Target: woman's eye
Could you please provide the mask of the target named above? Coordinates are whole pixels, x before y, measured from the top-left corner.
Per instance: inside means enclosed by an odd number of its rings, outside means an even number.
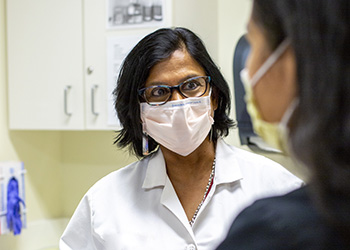
[[[188,82],[184,84],[183,83],[182,89],[185,90],[195,90],[202,85],[198,82],[199,81],[193,80],[189,82]]]
[[[158,97],[162,96],[167,95],[167,93],[170,91],[167,91],[167,89],[163,87],[156,87],[152,89],[151,95],[154,97]]]

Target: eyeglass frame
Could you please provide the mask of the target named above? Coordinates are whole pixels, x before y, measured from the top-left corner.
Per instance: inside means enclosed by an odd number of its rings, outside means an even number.
[[[184,97],[185,98],[190,98],[183,94],[180,89],[181,86],[191,80],[194,80],[200,78],[204,78],[206,83],[205,87],[205,91],[200,95],[195,97],[200,97],[204,95],[207,91],[208,87],[209,84],[210,86],[211,77],[209,76],[196,76],[198,77],[193,77],[186,80],[179,84],[174,86],[164,85],[156,85],[143,88],[138,90],[138,93],[149,105],[154,106],[159,106],[163,105],[169,101],[169,99],[171,99],[173,92],[174,89],[176,89],[180,95]],[[157,102],[156,104],[154,103],[149,102],[145,96],[144,96],[146,89],[150,88],[154,88],[155,87],[164,87],[170,89],[170,94],[167,100],[159,104]]]

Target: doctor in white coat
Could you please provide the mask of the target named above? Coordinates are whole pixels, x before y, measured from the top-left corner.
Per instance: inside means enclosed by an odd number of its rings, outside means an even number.
[[[129,54],[123,64],[115,92],[116,98],[115,106],[123,128],[118,134],[116,142],[121,147],[129,146],[141,160],[112,173],[98,181],[84,196],[71,219],[60,241],[60,249],[175,249],[197,249],[204,250],[215,249],[225,237],[232,222],[239,212],[258,198],[287,193],[301,186],[303,182],[278,164],[264,157],[227,145],[221,138],[228,135],[229,129],[235,124],[228,116],[230,108],[230,90],[219,70],[210,57],[201,40],[193,33],[186,28],[159,29],[142,39]]]

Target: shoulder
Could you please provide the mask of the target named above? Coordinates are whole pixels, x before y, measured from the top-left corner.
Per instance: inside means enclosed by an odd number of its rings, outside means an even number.
[[[226,144],[222,139],[218,143],[217,151],[218,157],[223,158],[219,160],[224,163],[228,167],[234,167],[239,168],[244,178],[249,177],[251,182],[252,181],[257,184],[264,182],[276,182],[276,184],[280,182],[282,183],[286,181],[291,182],[295,182],[295,188],[302,186],[302,181],[290,172],[280,164],[264,156],[242,149],[236,147],[231,145]]]
[[[219,250],[230,249],[230,246],[236,246],[235,249],[324,249],[325,245],[330,245],[335,244],[329,238],[332,234],[332,230],[318,213],[310,200],[307,189],[304,187],[282,196],[268,198],[257,201],[243,211],[237,218],[232,225],[226,240],[220,247]]]
[[[271,226],[270,230],[279,230],[284,228],[291,223],[293,224],[297,224],[301,221],[312,218],[314,214],[313,208],[304,187],[283,195],[274,197],[266,198],[256,201],[242,212],[237,218],[231,229],[234,230],[239,226],[247,226],[250,224],[255,224],[262,227]]]
[[[123,193],[125,189],[129,190],[135,188],[141,188],[142,183],[147,169],[149,158],[144,158],[143,160],[137,161],[117,170],[110,173],[99,180],[89,189],[86,195],[91,197],[94,196],[98,196],[104,194],[114,194]]]
[[[287,194],[279,196],[262,199],[255,202],[241,213],[242,218],[248,215],[253,216],[251,220],[259,223],[261,222],[276,221],[276,223],[298,223],[298,221],[304,221],[305,219],[309,219],[313,217],[315,213],[312,204],[305,187],[302,187]],[[246,221],[246,218],[243,219]]]
[[[278,168],[276,169],[283,167],[278,163],[274,161],[273,161],[266,157],[249,151],[244,149],[238,148],[238,147],[227,144],[223,139],[219,139],[221,140],[218,140],[218,145],[217,150],[220,151],[221,155],[224,155],[234,157],[240,163],[245,165],[249,165],[251,167],[258,167],[267,166],[271,168]]]

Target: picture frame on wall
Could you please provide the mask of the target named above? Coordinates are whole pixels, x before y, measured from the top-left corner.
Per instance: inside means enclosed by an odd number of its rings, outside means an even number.
[[[127,55],[138,42],[146,35],[142,33],[137,35],[124,35],[107,38],[107,87],[108,105],[107,107],[108,119],[107,123],[109,126],[121,128],[121,125],[117,116],[114,105],[115,100],[114,99],[113,92],[116,87],[117,81],[123,61]]]
[[[155,27],[160,27],[165,25],[166,15],[167,11],[166,10],[167,6],[166,4],[166,0],[107,0],[107,29],[128,29],[132,28]]]

